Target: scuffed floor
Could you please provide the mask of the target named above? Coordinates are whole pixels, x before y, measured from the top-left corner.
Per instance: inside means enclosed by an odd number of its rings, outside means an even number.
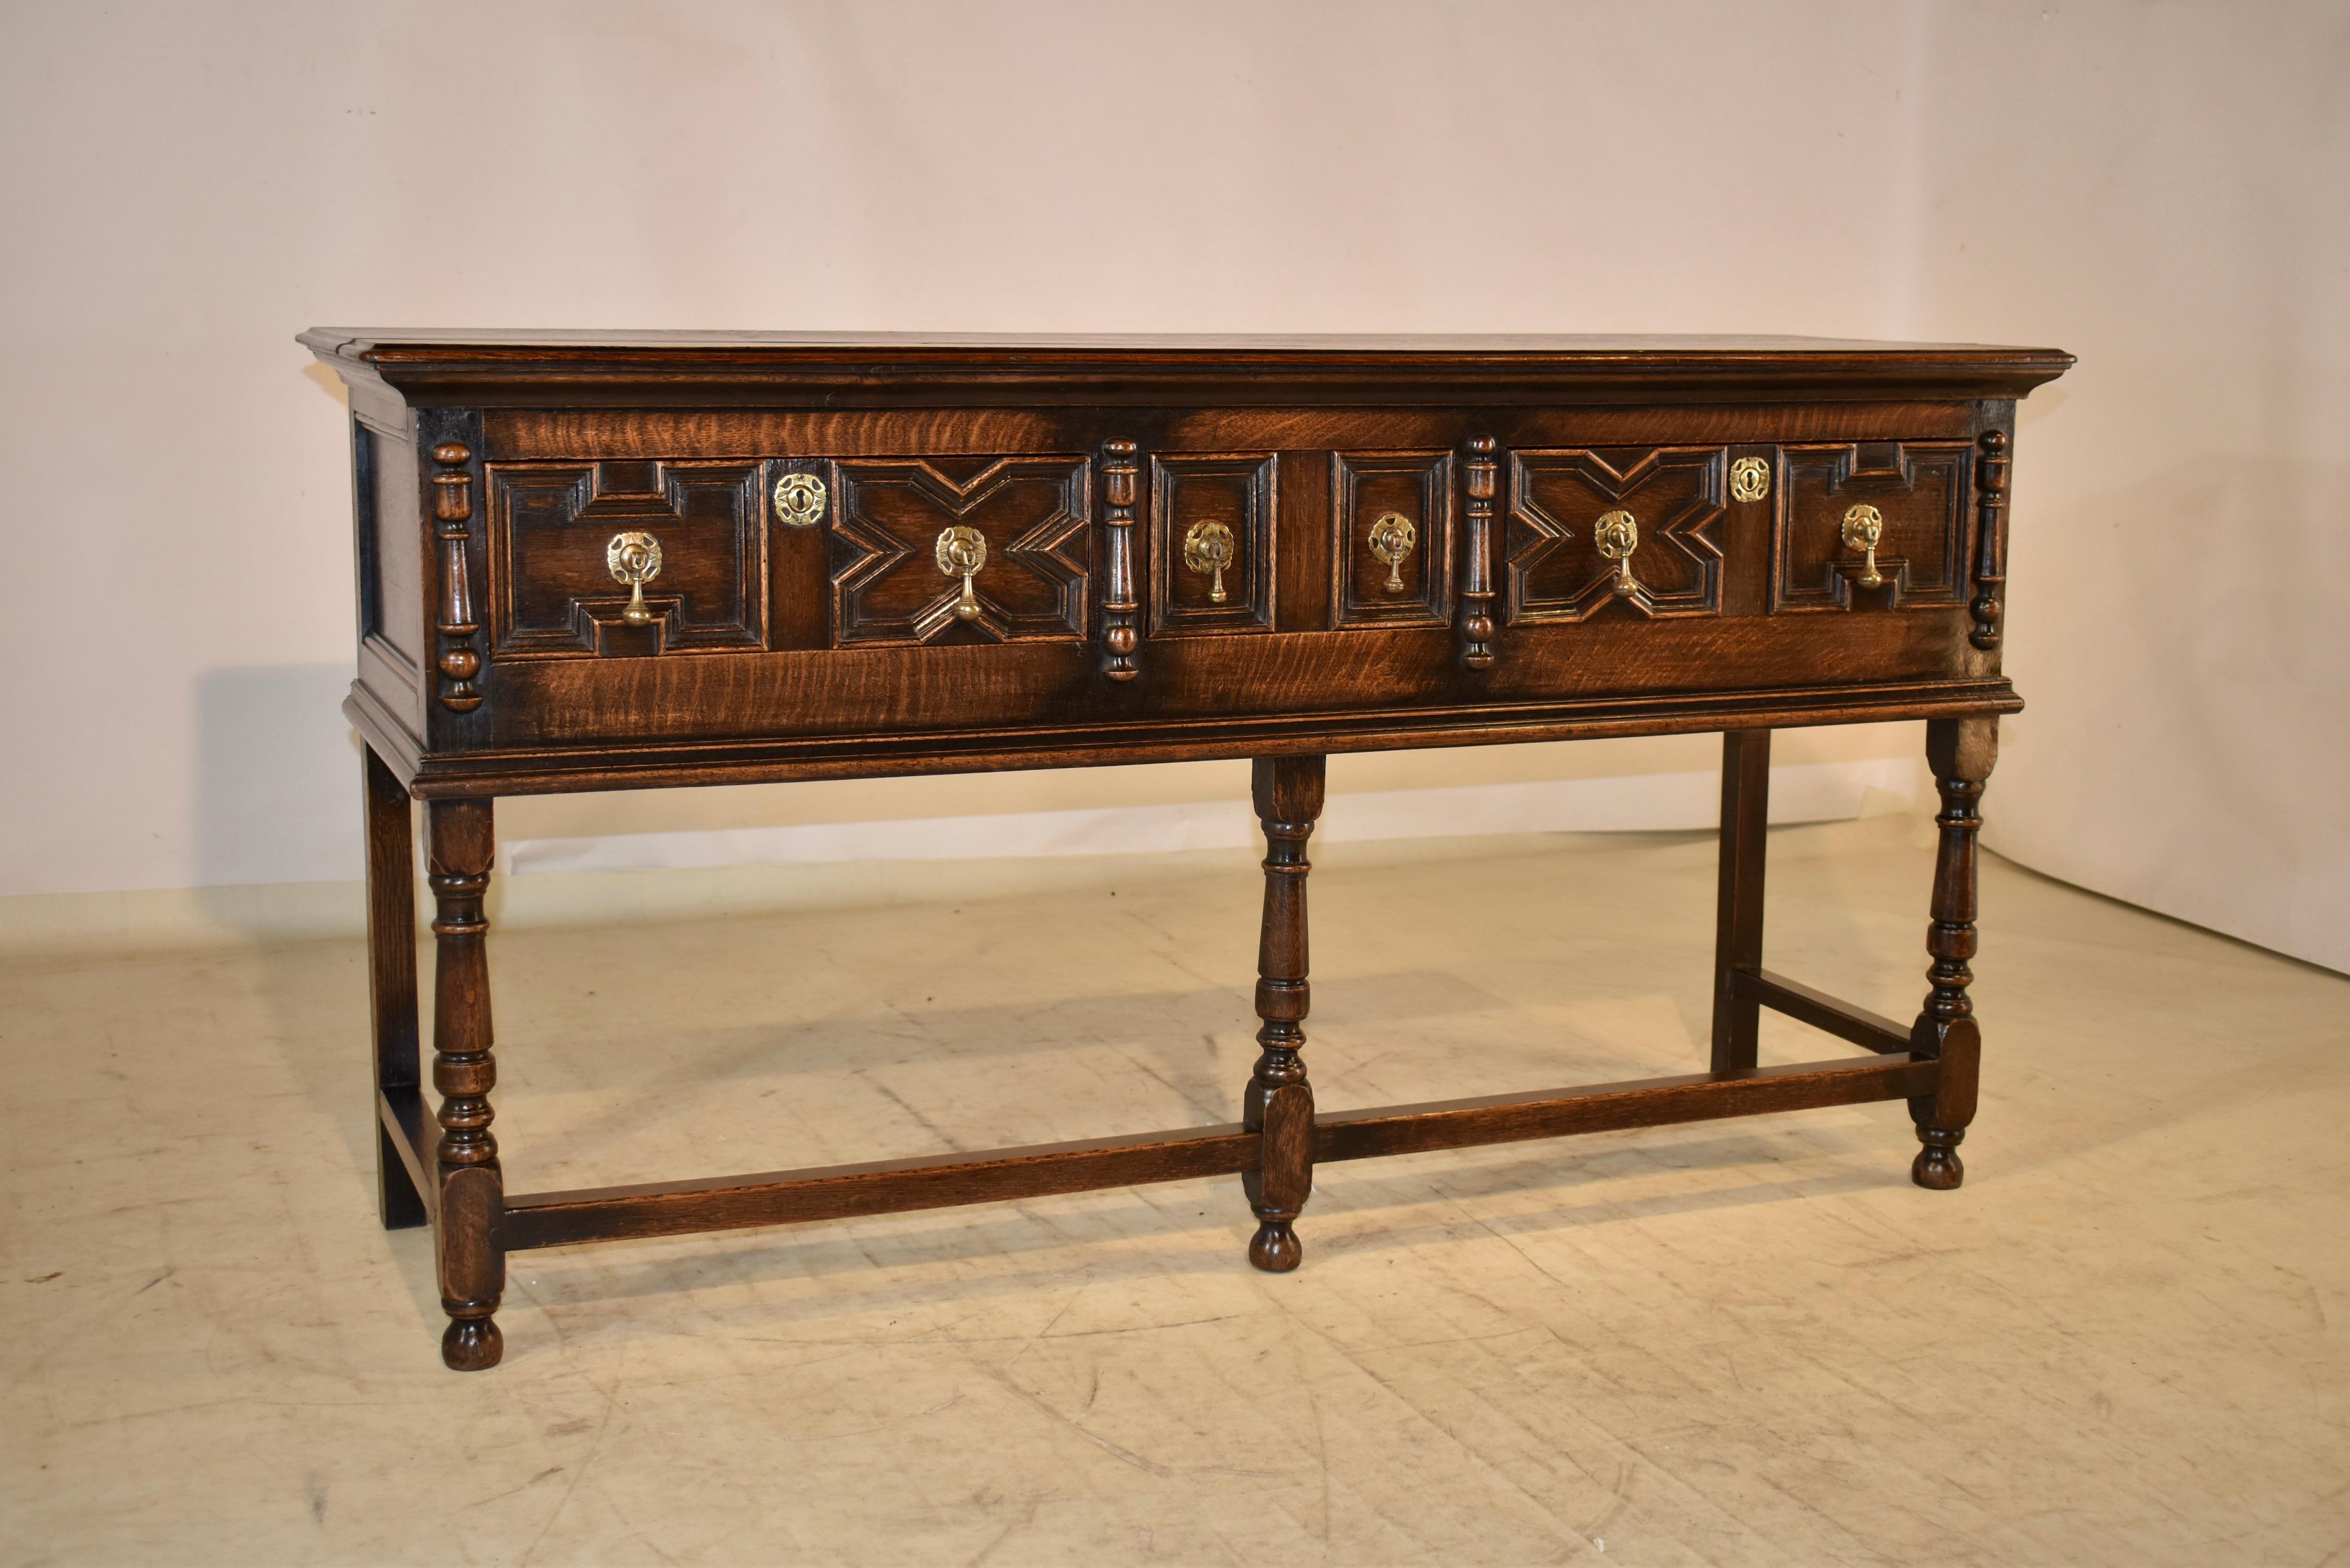
[[[1978,1000],[1987,1033],[1983,1099],[1959,1193],[1913,1189],[1907,1117],[1887,1105],[1328,1167],[1300,1228],[1307,1262],[1286,1278],[1254,1274],[1236,1179],[817,1226],[516,1255],[497,1371],[445,1373],[425,1233],[377,1229],[369,1189],[361,952],[348,942],[0,967],[5,1229],[0,1239],[0,1563],[2323,1563],[2350,1556],[2350,981],[1987,863]],[[493,936],[508,1189],[680,1178],[1181,1126],[1231,1118],[1251,1060],[1256,875],[1240,856],[1171,877],[1128,861],[1089,888],[995,901]],[[1326,850],[1316,857],[1311,1070],[1325,1108],[1607,1081],[1701,1066],[1714,870],[1710,840],[1560,837]],[[1772,967],[1903,1017],[1921,995],[1929,826],[1890,816],[1773,835]],[[1766,1059],[1835,1056],[1844,1047],[1766,1014]]]

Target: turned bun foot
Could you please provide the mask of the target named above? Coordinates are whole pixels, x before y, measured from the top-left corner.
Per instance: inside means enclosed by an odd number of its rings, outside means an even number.
[[[1249,1260],[1255,1268],[1264,1272],[1279,1273],[1294,1271],[1302,1262],[1303,1249],[1290,1223],[1284,1221],[1268,1220],[1262,1223],[1249,1247]]]
[[[503,1354],[503,1334],[492,1318],[452,1320],[444,1333],[442,1348],[444,1365],[451,1369],[464,1371],[486,1370],[498,1365]]]
[[[1956,1137],[1946,1143],[1938,1141],[1926,1143],[1913,1162],[1912,1179],[1916,1185],[1929,1189],[1946,1190],[1958,1189],[1963,1181],[1964,1168],[1956,1149]]]

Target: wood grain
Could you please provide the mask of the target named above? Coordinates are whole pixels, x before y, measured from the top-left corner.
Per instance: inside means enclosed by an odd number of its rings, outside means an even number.
[[[442,1360],[453,1370],[484,1370],[498,1363],[504,1342],[494,1317],[504,1282],[504,1261],[496,1232],[503,1204],[501,1170],[489,1095],[495,1083],[484,906],[494,847],[493,808],[487,800],[428,802],[429,880],[436,899],[436,941],[433,1086],[442,1096],[435,1116],[441,1131],[434,1151],[438,1196],[433,1210],[442,1305],[450,1320],[442,1340]]]
[[[1981,1041],[1967,992],[1974,940],[1975,812],[2002,715],[2022,705],[1999,667],[2014,400],[2072,363],[2052,349],[1772,338],[950,337],[722,333],[608,335],[315,330],[302,339],[345,379],[351,402],[359,674],[344,710],[365,740],[373,1090],[383,1223],[432,1222],[449,1366],[492,1366],[509,1249],[825,1219],[1237,1172],[1257,1220],[1250,1261],[1290,1270],[1316,1162],[1885,1098],[1908,1100],[1923,1186],[1958,1184],[1957,1146],[1975,1111]],[[1246,757],[1266,842],[1256,1005],[1260,1054],[1229,1127],[692,1182],[505,1198],[490,1097],[496,1079],[484,915],[496,795],[1212,759]],[[1309,1002],[1306,856],[1332,753],[1700,732],[1726,732],[1711,1073],[1689,1076],[1317,1116],[1303,1054]],[[1944,813],[1929,943],[1932,990],[1912,1031],[1761,967],[1770,731],[1893,719],[1924,720]],[[425,801],[437,941],[432,1100],[419,1078],[409,802]],[[1756,1066],[1763,1006],[1870,1050],[1860,1062]],[[601,554],[620,527],[654,534],[666,563],[631,624]],[[1840,520],[1861,499],[1882,513],[1881,585],[1860,585]],[[1181,560],[1185,534],[1205,521],[1234,532],[1223,597]],[[988,546],[967,598],[934,549],[944,526],[976,529]],[[1625,566],[1595,551],[1598,517],[1632,511],[1640,544]],[[1417,530],[1407,557],[1375,560],[1370,530],[1391,511]],[[775,485],[788,473],[824,487],[822,504],[775,512]],[[1725,478],[1737,459],[1770,477],[1734,498]]]
[[[1314,1096],[1302,1054],[1310,1001],[1306,846],[1324,805],[1326,759],[1317,756],[1257,759],[1252,768],[1253,802],[1267,846],[1254,1007],[1262,1023],[1256,1036],[1261,1051],[1243,1096],[1243,1126],[1262,1136],[1263,1148],[1255,1168],[1243,1177],[1244,1189],[1260,1224],[1247,1252],[1253,1266],[1277,1273],[1296,1268],[1304,1254],[1293,1227],[1312,1189]]]
[[[1314,1158],[1325,1162],[1913,1096],[1933,1092],[1936,1063],[1898,1059],[1858,1058],[1659,1078],[1569,1089],[1326,1114],[1316,1119]]]
[[[1877,1054],[1907,1052],[1911,1049],[1911,1032],[1892,1020],[1766,970],[1741,969],[1733,971],[1733,990],[1739,997],[1766,1007]]]
[[[515,1196],[505,1202],[499,1238],[508,1252],[594,1241],[807,1222],[1232,1174],[1256,1175],[1265,1139],[1243,1124],[1185,1130],[670,1183],[596,1188]],[[1932,1094],[1939,1068],[1905,1056],[1893,1060],[1865,1058],[1659,1078],[1530,1094],[1487,1096],[1322,1114],[1296,1124],[1305,1159],[1326,1162]]]
[[[601,1188],[518,1196],[508,1200],[502,1223],[504,1246],[514,1251],[600,1240],[812,1221],[1239,1173],[1254,1166],[1260,1136],[1234,1123],[1178,1132],[1144,1134],[996,1150],[981,1156],[955,1155],[781,1171],[680,1183]]]
[[[374,750],[362,746],[362,789],[366,853],[365,863],[373,1089],[417,1094],[421,1074],[411,799]],[[404,1162],[389,1129],[379,1128],[377,1141],[379,1216],[386,1230],[420,1226],[428,1220],[421,1173]]]
[[[1909,1106],[1922,1147],[1913,1165],[1913,1179],[1920,1186],[1941,1190],[1960,1187],[1965,1170],[1957,1150],[1974,1115],[1981,1036],[1967,990],[1974,978],[1969,962],[1977,951],[1977,840],[1981,823],[1980,804],[1997,755],[1997,719],[1991,715],[1930,721],[1927,728],[1927,754],[1942,805],[1937,816],[1938,849],[1928,940],[1929,992],[1911,1034],[1915,1053],[1939,1061],[1946,1070],[1935,1095],[1913,1098]]]
[[[1716,1073],[1754,1067],[1757,1063],[1759,1005],[1739,984],[1740,972],[1760,965],[1762,950],[1771,732],[1767,730],[1735,730],[1723,735],[1719,851],[1719,879],[1710,1064]]]

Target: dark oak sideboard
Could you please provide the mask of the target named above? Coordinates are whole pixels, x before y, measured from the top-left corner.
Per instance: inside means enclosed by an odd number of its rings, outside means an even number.
[[[2014,691],[2000,670],[2014,401],[2072,363],[2056,350],[1773,338],[1388,337],[1067,337],[314,331],[301,337],[349,389],[358,569],[358,677],[345,710],[363,738],[380,1210],[386,1227],[432,1224],[449,1366],[493,1366],[507,1253],[602,1239],[775,1224],[1236,1173],[1259,1221],[1248,1257],[1266,1271],[1293,1269],[1314,1166],[1352,1158],[1812,1106],[1903,1099],[1918,1127],[1917,1183],[1957,1187],[1981,1045],[1970,1002],[1978,805]],[[1232,1124],[957,1156],[575,1191],[507,1194],[491,1127],[494,1073],[484,918],[496,795],[1244,756],[1267,843],[1256,1011],[1262,1053]],[[1307,857],[1329,753],[1667,732],[1724,733],[1714,1009],[1708,1070],[1676,1077],[1410,1106],[1316,1113],[1305,1064]],[[1770,732],[1782,726],[1921,719],[1941,799],[1926,1002],[1913,1024],[1875,1015],[1762,967],[1762,908]],[[430,1095],[421,1064],[411,799],[423,800],[435,941]],[[1862,1054],[1792,1066],[1757,1066],[1757,1016],[1765,1006],[1815,1026]]]

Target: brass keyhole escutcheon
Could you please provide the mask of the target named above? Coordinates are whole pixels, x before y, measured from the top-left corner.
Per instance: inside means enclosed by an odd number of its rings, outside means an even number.
[[[1731,500],[1741,503],[1752,503],[1764,499],[1768,494],[1771,478],[1769,466],[1763,459],[1751,456],[1736,460],[1731,465],[1730,473]]]
[[[973,590],[972,577],[985,564],[988,551],[985,536],[975,528],[957,524],[942,530],[936,539],[935,561],[942,576],[962,576],[961,595],[953,607],[954,617],[964,621],[977,618],[982,612]]]
[[[1862,503],[1848,509],[1843,519],[1841,535],[1846,548],[1866,551],[1863,575],[1856,579],[1860,586],[1874,588],[1885,581],[1878,569],[1875,553],[1881,537],[1883,523],[1881,514],[1873,506]]]
[[[1220,605],[1229,597],[1222,580],[1222,573],[1233,561],[1236,536],[1227,524],[1212,520],[1193,524],[1183,538],[1182,556],[1186,567],[1195,574],[1211,576],[1210,601]]]
[[[650,533],[629,531],[618,534],[608,542],[607,563],[609,575],[617,581],[630,586],[631,598],[623,612],[623,620],[629,625],[646,625],[655,618],[643,597],[642,585],[657,577],[662,566],[662,552],[657,538]]]
[[[1629,511],[1618,509],[1604,514],[1595,523],[1594,543],[1600,555],[1617,564],[1617,576],[1612,590],[1617,597],[1629,597],[1641,587],[1633,576],[1630,564],[1632,556],[1638,547],[1639,535],[1636,518]]]
[[[773,504],[778,522],[796,527],[815,526],[822,520],[827,498],[827,487],[821,478],[809,472],[791,472],[779,477],[773,490]]]
[[[1384,590],[1389,594],[1401,593],[1405,586],[1400,572],[1401,564],[1409,556],[1416,545],[1416,526],[1412,521],[1399,513],[1389,512],[1377,518],[1370,530],[1367,545],[1371,555],[1390,568]]]

